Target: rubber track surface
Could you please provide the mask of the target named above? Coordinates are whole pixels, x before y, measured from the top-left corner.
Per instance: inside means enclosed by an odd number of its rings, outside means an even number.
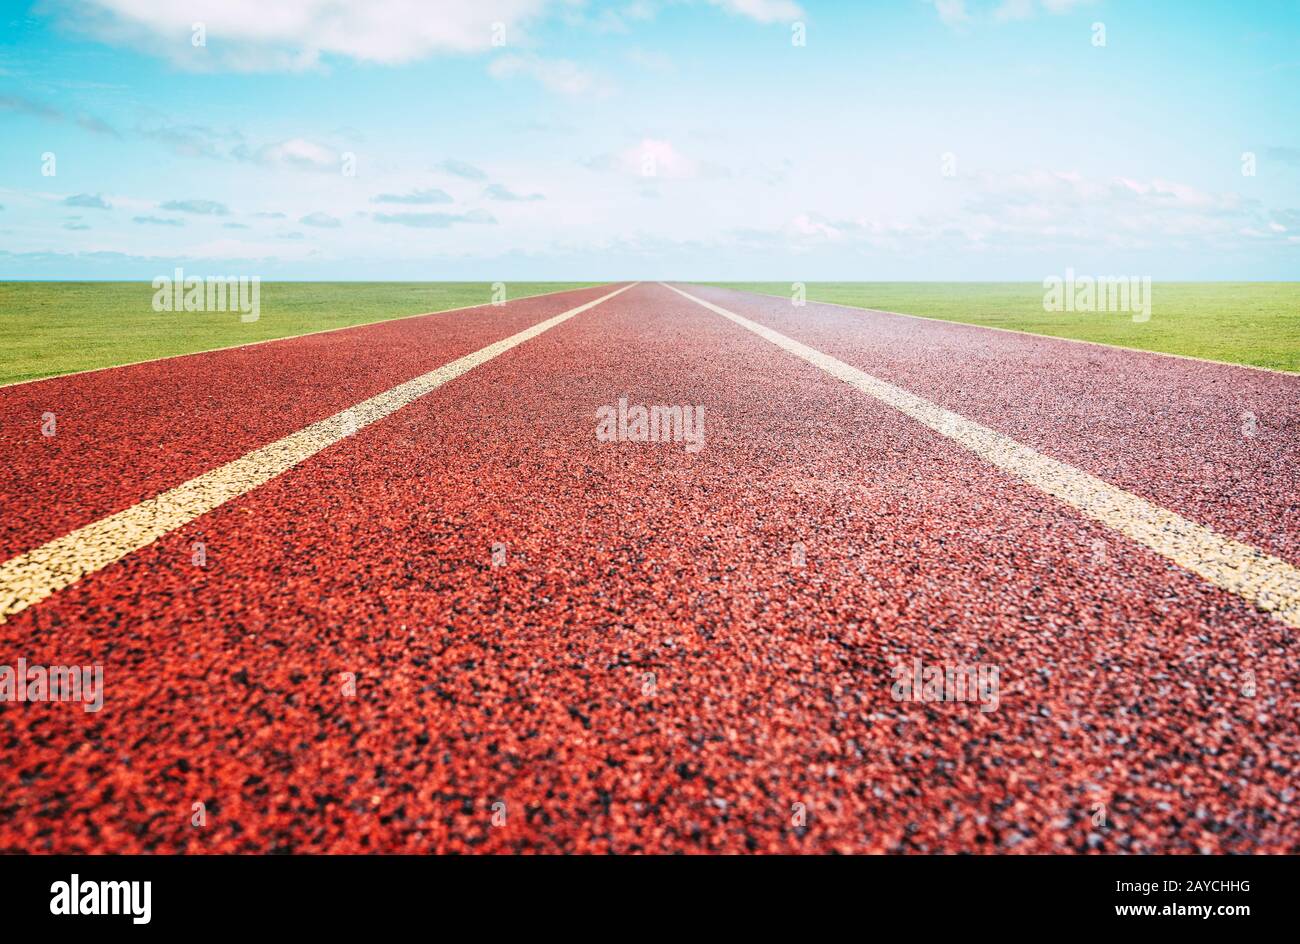
[[[242,497],[0,625],[0,650],[41,664],[104,663],[108,698],[97,715],[66,705],[0,705],[0,850],[253,852],[282,851],[1300,851],[1295,802],[1300,746],[1294,695],[1300,667],[1293,631],[982,462],[956,445],[659,285],[643,284],[497,358]],[[705,405],[707,446],[596,442],[595,411],[625,395],[634,403]],[[917,658],[928,664],[992,663],[1002,668],[1000,706],[894,701],[890,668]],[[1033,349],[983,360],[992,385],[1036,384]],[[807,343],[859,347],[864,370],[878,324],[869,314]],[[1036,448],[1062,451],[1084,440],[1043,403]],[[980,390],[963,339],[931,356]],[[755,320],[766,301],[718,292],[714,299]],[[1121,397],[1128,377],[1139,362],[1119,361],[1107,381]],[[208,542],[208,567],[192,566],[190,544]],[[190,826],[193,802],[206,803],[207,826]],[[1240,692],[1244,671],[1259,679],[1255,698]],[[804,309],[808,332],[833,315]],[[344,694],[340,674],[355,673],[357,695]],[[505,544],[505,566],[492,566],[493,545]]]
[[[0,468],[0,558],[6,558],[138,502],[431,369],[603,294],[593,288],[513,300],[499,307],[491,305],[338,330],[226,350],[191,355],[0,388],[0,448],[7,460]],[[46,412],[56,414],[57,436],[37,436]]]
[[[788,299],[682,284],[694,294],[787,335],[1191,519],[1293,562],[1300,560],[1300,376],[1262,371],[892,314],[811,303],[796,309]]]

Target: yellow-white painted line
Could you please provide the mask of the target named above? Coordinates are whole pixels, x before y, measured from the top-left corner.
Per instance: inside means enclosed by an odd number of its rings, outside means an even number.
[[[43,376],[0,383],[0,389],[33,384],[111,370],[206,354],[228,351],[367,327],[438,315],[452,314],[482,308],[495,307],[491,302],[413,314],[304,332],[280,337],[267,338],[228,345],[97,367],[56,373]],[[508,305],[527,300],[582,291],[597,287],[603,283],[594,283],[588,286],[520,296],[508,300],[503,304]]]
[[[1253,546],[1234,540],[1132,494],[1079,469],[1046,456],[1006,436],[720,306],[668,285],[672,290],[864,392],[953,441],[997,467],[1174,562],[1221,589],[1231,592],[1289,625],[1300,629],[1300,569]]]
[[[919,315],[888,310],[812,299],[808,299],[812,304],[833,307],[863,315],[879,314],[1003,333],[1108,349],[1262,372],[1284,376],[1296,377],[1298,372],[1239,362],[1233,362],[1152,349],[1146,349],[1110,343],[983,324],[975,322],[964,322],[935,316]],[[778,294],[726,287],[724,290],[768,298],[789,298],[789,294]]]
[[[639,284],[633,283],[564,312],[359,403],[131,507],[101,519],[0,564],[0,623],[91,573],[101,569],[237,497],[247,493],[366,426],[380,420],[478,366]]]

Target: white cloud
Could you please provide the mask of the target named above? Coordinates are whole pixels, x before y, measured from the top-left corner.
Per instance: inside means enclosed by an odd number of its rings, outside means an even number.
[[[372,214],[376,223],[400,225],[415,228],[434,229],[443,229],[458,223],[483,224],[494,224],[498,221],[490,214],[482,210],[472,210],[466,213],[422,212],[380,213]]]
[[[532,55],[507,54],[494,59],[489,67],[489,73],[495,78],[503,80],[522,75],[534,79],[551,91],[567,95],[577,95],[591,90],[595,83],[591,75],[576,64],[568,60],[551,60]]]
[[[612,171],[641,178],[678,179],[699,178],[718,178],[730,176],[729,171],[720,165],[696,160],[684,154],[669,140],[646,137],[637,144],[617,153],[607,153],[583,162],[590,169],[600,171]]]
[[[551,7],[553,0],[495,0],[490,5],[479,0],[372,0],[348,3],[327,0],[190,0],[55,0],[65,24],[106,40],[143,47],[182,66],[197,69],[228,68],[246,72],[311,68],[328,54],[383,64],[407,63],[436,53],[470,53],[491,49],[494,22],[504,23],[511,38]],[[191,41],[193,23],[203,23],[208,44],[196,47]]]
[[[503,24],[509,45],[520,46],[532,25],[553,12],[597,29],[626,31],[628,21],[647,20],[657,12],[659,4],[645,0],[629,3],[619,10],[588,14],[584,5],[574,0],[375,0],[344,2],[333,0],[153,0],[47,0],[66,27],[106,41],[140,48],[192,70],[293,71],[314,68],[329,55],[388,65],[412,62],[432,55],[485,52],[492,50],[495,24]],[[516,57],[495,68],[528,73],[554,90],[570,93],[583,90],[589,82],[572,63]],[[709,4],[761,23],[789,22],[805,15],[796,0],[706,0]],[[195,46],[193,27],[201,22],[207,42]],[[942,4],[958,3],[962,0],[937,0]],[[1072,0],[1046,0],[1052,3],[1068,3]]]
[[[600,33],[630,33],[638,22],[651,20],[666,6],[683,3],[690,0],[634,0],[616,5],[610,0],[569,0],[562,12],[563,18],[569,25],[586,27]],[[796,0],[703,0],[708,4],[735,15],[747,17],[761,23],[789,22],[804,17],[804,12]]]
[[[309,226],[320,228],[339,228],[341,225],[341,220],[326,213],[318,211],[303,216],[299,219],[299,223]]]
[[[487,180],[487,174],[480,168],[467,162],[456,159],[446,159],[438,164],[436,169],[455,176],[470,180]]]
[[[221,160],[234,160],[256,164],[271,168],[338,172],[343,154],[338,147],[299,137],[276,141],[252,141],[239,130],[228,128],[222,129],[196,124],[182,125],[163,120],[155,120],[137,126],[133,132],[145,138],[162,143],[180,156]]]
[[[671,179],[693,177],[697,172],[697,164],[683,155],[675,148],[671,141],[646,138],[639,145],[629,149],[622,154],[621,163],[625,170],[645,176],[651,176]]]
[[[844,225],[843,221],[837,223],[818,213],[802,213],[795,216],[791,221],[789,228],[797,235],[808,237],[817,237],[834,240],[842,239],[852,227]]]
[[[856,251],[925,252],[939,244],[958,251],[1016,253],[1041,252],[1089,253],[1101,247],[1120,253],[1122,259],[1134,251],[1173,246],[1182,251],[1217,251],[1239,249],[1246,245],[1241,238],[1281,245],[1288,237],[1287,216],[1233,193],[1214,193],[1169,180],[1089,177],[1073,171],[1034,171],[1020,174],[983,174],[964,179],[952,195],[953,203],[935,206],[930,213],[907,213],[904,218],[809,210],[793,214],[780,226],[736,232],[741,244],[799,254],[833,250]],[[1295,223],[1300,225],[1300,211],[1292,211]]]
[[[278,143],[264,145],[254,150],[241,145],[235,149],[234,155],[238,158],[269,166],[321,170],[338,170],[341,160],[340,153],[328,147],[303,138],[293,138]]]
[[[628,51],[626,55],[627,60],[633,64],[648,71],[663,74],[668,74],[676,71],[675,63],[670,57],[660,53],[639,48],[635,48]]]
[[[501,184],[491,184],[484,190],[484,198],[507,202],[532,202],[545,200],[545,196],[540,193],[518,193]]]
[[[372,197],[370,202],[379,203],[412,204],[416,205],[427,204],[448,204],[453,202],[453,198],[445,191],[440,188],[423,188],[401,193],[382,193]]]
[[[102,210],[108,210],[112,208],[111,204],[106,201],[100,194],[94,194],[80,193],[82,194],[71,195],[64,199],[63,203],[68,206],[101,209]]]
[[[804,13],[800,6],[792,0],[709,0],[709,2],[732,13],[749,17],[763,23],[789,22],[803,17]]]
[[[1092,0],[1003,0],[994,11],[993,18],[999,21],[1025,20],[1033,16],[1040,5],[1048,14],[1061,15],[1092,2]]]
[[[1093,0],[1042,0],[1042,4],[1047,11],[1054,14],[1061,14],[1066,13],[1076,7],[1087,5]]]
[[[1261,205],[1232,192],[1212,193],[1178,182],[1161,179],[1089,178],[1074,172],[1035,172],[1024,174],[979,176],[970,182],[975,192],[967,196],[959,217],[970,228],[990,239],[1030,241],[1034,240],[1127,247],[1178,244],[1180,240],[1193,240],[1202,245],[1225,245],[1242,224],[1261,225],[1267,217]]]
[[[1034,11],[1034,0],[1004,0],[994,12],[995,19],[1002,20],[1022,20],[1031,17]]]
[[[171,200],[159,204],[159,208],[168,211],[189,213],[199,215],[209,215],[224,216],[229,215],[229,208],[223,203],[207,199],[185,199],[183,200]]]
[[[969,21],[970,17],[965,5],[965,0],[929,0],[935,7],[941,20],[945,25],[954,26]]]

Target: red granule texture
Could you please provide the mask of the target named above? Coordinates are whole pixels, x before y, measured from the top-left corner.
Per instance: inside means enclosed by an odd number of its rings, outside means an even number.
[[[98,714],[65,704],[0,705],[0,852],[1300,852],[1295,793],[1300,763],[1296,631],[996,469],[946,439],[661,286],[644,283],[484,365],[240,498],[0,625],[0,663],[104,664],[106,697]],[[691,290],[1198,520],[1295,559],[1296,379],[988,332],[782,302],[703,288]],[[25,396],[67,384],[82,398],[81,448],[39,460],[39,425],[7,444],[29,474],[6,473],[5,530],[14,553],[563,309],[507,323],[498,309],[407,321],[391,346],[356,328],[331,356],[343,381],[310,369],[311,339],[249,348],[224,366],[193,358],[104,373],[98,399],[87,377],[20,387]],[[597,442],[596,411],[624,396],[636,404],[704,405],[706,445]],[[918,659],[927,665],[997,665],[998,707],[894,700],[892,667]],[[180,386],[201,361],[209,391],[242,389],[194,423],[147,384]],[[1222,409],[1261,389],[1280,396],[1258,415],[1269,435],[1231,444]],[[1216,502],[1206,462],[1257,482]],[[82,487],[77,465],[92,454],[86,475],[129,482]],[[190,562],[197,540],[207,544],[207,567]],[[206,825],[191,826],[194,802],[206,804]],[[166,444],[140,456],[149,434]]]

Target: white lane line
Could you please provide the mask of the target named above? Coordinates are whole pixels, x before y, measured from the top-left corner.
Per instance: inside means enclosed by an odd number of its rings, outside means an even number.
[[[1217,586],[1240,597],[1291,626],[1300,628],[1300,569],[1253,546],[1238,542],[1156,505],[1070,465],[1048,457],[1008,437],[740,315],[670,285],[664,287],[720,315],[901,412],[960,445],[1013,476],[1062,501],[1083,514],[1136,541]]]
[[[227,502],[249,492],[364,427],[378,421],[463,374],[640,283],[633,283],[555,316],[361,402],[129,508],[96,521],[0,564],[0,623],[55,592],[149,544]]]
[[[1005,333],[1022,337],[1039,338],[1107,349],[1241,369],[1245,369],[1294,378],[1300,375],[1297,371],[1273,368],[1260,365],[1220,360],[1151,349],[1144,349],[1129,346],[997,326],[894,311],[811,299],[807,300],[813,304],[833,307],[860,314],[880,314],[916,320]],[[720,284],[715,287],[728,291],[768,298],[789,298],[789,294],[776,294],[733,288]]]
[[[227,351],[314,336],[437,315],[449,314],[490,307],[491,303],[480,304],[418,313],[373,321],[327,328],[279,337],[268,338],[217,347],[98,367],[64,372],[0,383],[1,389],[111,370],[212,353]],[[607,283],[595,283],[588,286],[520,296],[507,300],[506,306],[522,301],[575,292],[586,291]]]

